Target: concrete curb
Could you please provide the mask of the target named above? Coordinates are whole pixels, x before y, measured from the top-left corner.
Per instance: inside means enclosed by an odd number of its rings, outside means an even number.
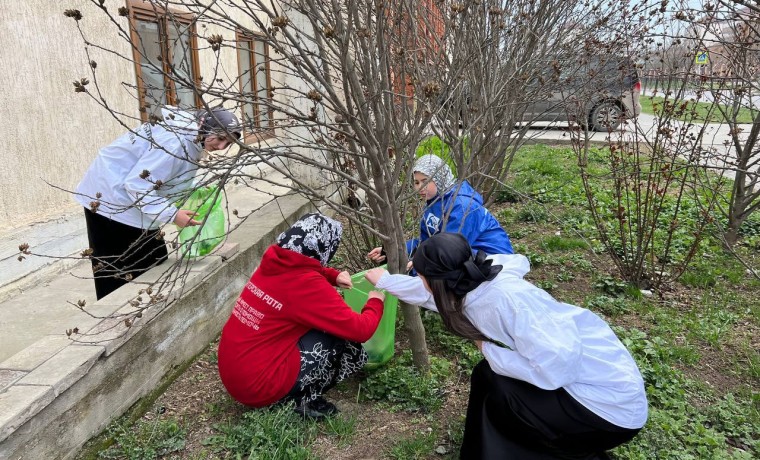
[[[264,251],[281,231],[299,216],[314,209],[308,201],[294,195],[285,195],[257,211],[255,216],[231,233],[225,251],[187,264],[181,290],[168,298],[163,308],[152,307],[128,329],[122,320],[107,318],[79,327],[84,338],[75,343],[61,336],[47,336],[0,364],[0,458],[17,459],[72,458],[83,444],[159,384],[163,376],[200,352],[217,336],[228,317],[232,305]],[[118,311],[126,314],[135,309],[128,303],[136,297],[133,289],[121,289],[91,306],[101,313]],[[147,281],[166,270],[162,264],[138,279]]]

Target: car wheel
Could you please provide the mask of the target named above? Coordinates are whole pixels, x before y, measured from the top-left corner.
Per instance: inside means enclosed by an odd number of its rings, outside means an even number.
[[[592,130],[599,132],[613,131],[619,127],[623,118],[623,112],[620,106],[615,101],[603,101],[594,107],[591,112],[589,118],[589,125]]]

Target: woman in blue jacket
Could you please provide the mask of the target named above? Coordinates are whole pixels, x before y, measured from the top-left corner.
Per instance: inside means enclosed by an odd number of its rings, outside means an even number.
[[[420,243],[437,233],[444,232],[460,233],[465,237],[472,248],[473,252],[482,251],[488,254],[513,254],[513,249],[508,235],[491,213],[483,205],[483,199],[466,180],[458,182],[447,164],[439,157],[432,154],[420,156],[414,166],[414,187],[426,204],[420,223],[420,237],[407,241],[407,254],[411,257]],[[369,252],[368,258],[374,262],[381,263],[386,259],[382,248],[378,247]]]

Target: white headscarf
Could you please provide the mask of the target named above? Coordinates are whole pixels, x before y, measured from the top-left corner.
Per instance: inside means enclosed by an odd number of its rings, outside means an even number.
[[[456,179],[448,165],[439,157],[433,154],[428,154],[420,157],[415,163],[413,170],[415,172],[419,172],[426,175],[438,188],[441,195],[456,184]]]

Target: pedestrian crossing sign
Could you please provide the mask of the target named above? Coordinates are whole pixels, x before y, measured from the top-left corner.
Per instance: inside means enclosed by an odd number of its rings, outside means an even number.
[[[707,65],[709,62],[708,52],[706,51],[698,51],[695,57],[695,64],[700,65]]]

